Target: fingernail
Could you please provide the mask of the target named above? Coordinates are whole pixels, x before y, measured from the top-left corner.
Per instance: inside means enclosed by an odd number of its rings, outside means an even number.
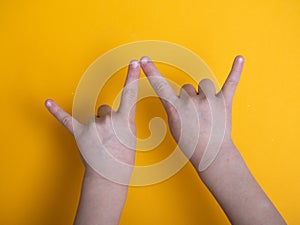
[[[141,61],[140,59],[141,64],[145,65],[146,63],[150,61],[150,58],[146,56],[142,57]]]
[[[237,61],[241,63],[245,62],[244,61],[244,57],[240,55],[237,57]]]
[[[139,62],[136,60],[132,60],[130,63],[130,67],[135,68],[137,68],[139,66]]]
[[[48,100],[46,100],[45,104],[47,107],[51,107],[52,106],[52,102],[49,98]]]

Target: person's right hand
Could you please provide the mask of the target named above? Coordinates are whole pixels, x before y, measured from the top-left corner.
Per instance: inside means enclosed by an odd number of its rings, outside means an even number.
[[[142,68],[153,88],[160,98],[165,109],[168,115],[170,131],[181,149],[191,161],[196,168],[200,171],[205,170],[212,162],[216,156],[218,148],[227,147],[232,145],[231,134],[231,115],[232,101],[243,67],[244,60],[242,56],[237,56],[234,61],[231,71],[227,79],[220,92],[216,93],[214,85],[210,80],[205,79],[200,82],[198,88],[198,92],[190,83],[182,86],[179,96],[176,95],[168,83],[157,69],[152,61],[148,57],[144,57],[140,60]],[[209,142],[213,148],[208,148],[205,152],[205,150]],[[203,156],[203,162],[200,162]]]
[[[84,157],[83,158],[89,162],[86,163],[86,174],[91,174],[97,176],[102,176],[117,183],[125,184],[129,184],[129,182],[134,164],[135,157],[136,139],[135,111],[136,101],[138,90],[138,81],[140,74],[140,64],[136,59],[129,64],[127,76],[122,94],[122,98],[119,108],[115,113],[109,105],[103,105],[99,107],[97,116],[92,115],[86,123],[82,124],[66,112],[57,104],[52,100],[46,100],[46,106],[50,113],[72,133],[76,138],[77,144]]]

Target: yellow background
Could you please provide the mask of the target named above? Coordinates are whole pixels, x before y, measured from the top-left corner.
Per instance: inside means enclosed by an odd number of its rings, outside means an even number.
[[[80,185],[84,169],[75,142],[69,133],[47,113],[43,105],[44,100],[49,97],[54,98],[66,111],[71,111],[73,96],[77,85],[84,71],[97,57],[114,47],[129,42],[150,39],[164,40],[177,43],[194,51],[211,67],[220,83],[224,82],[235,54],[243,54],[246,60],[245,69],[235,97],[233,113],[233,137],[252,172],[289,224],[298,224],[300,220],[299,212],[300,192],[299,140],[300,128],[299,60],[300,50],[300,2],[296,0],[257,0],[245,1],[235,0],[219,1],[215,0],[185,1],[106,1],[102,0],[72,1],[36,1],[1,0],[0,5],[0,39],[1,103],[0,225],[36,225],[71,224],[75,215],[80,192]],[[228,224],[227,219],[217,204],[196,175],[189,163],[175,176],[165,182],[151,186],[130,188],[128,198],[120,224],[171,224],[175,225],[194,224]],[[104,92],[102,101],[111,101],[112,96]],[[124,77],[116,82],[117,88],[123,83]],[[160,107],[157,100],[153,100],[154,107]]]

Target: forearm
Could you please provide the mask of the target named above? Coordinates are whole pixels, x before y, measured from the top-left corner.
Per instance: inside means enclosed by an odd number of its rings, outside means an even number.
[[[260,187],[250,172],[238,151],[232,143],[231,143],[221,149],[217,157],[210,167],[206,170],[200,173],[199,174],[202,180],[214,196],[228,217],[232,224],[246,225],[249,224],[253,225],[258,224],[268,224],[273,225],[282,224],[286,224],[281,216],[272,203]]]
[[[126,199],[128,187],[126,186],[117,184],[102,177],[97,174],[89,169],[85,174],[82,185],[81,195],[76,217],[74,223],[76,225],[118,225],[121,215]]]

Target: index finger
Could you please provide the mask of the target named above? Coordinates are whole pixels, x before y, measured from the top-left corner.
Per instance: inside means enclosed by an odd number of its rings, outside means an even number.
[[[171,104],[178,98],[176,94],[165,78],[162,76],[154,64],[150,59],[150,58],[145,56],[141,58],[140,63],[141,61],[141,66],[151,85],[157,94],[160,98],[165,108],[167,109],[171,106],[167,102],[171,103]]]
[[[124,113],[128,113],[133,120],[135,113],[135,108],[138,90],[138,82],[140,75],[140,66],[138,61],[136,60],[132,60],[129,65],[126,79],[124,87],[122,92],[122,96],[120,105],[119,110],[120,111]]]

